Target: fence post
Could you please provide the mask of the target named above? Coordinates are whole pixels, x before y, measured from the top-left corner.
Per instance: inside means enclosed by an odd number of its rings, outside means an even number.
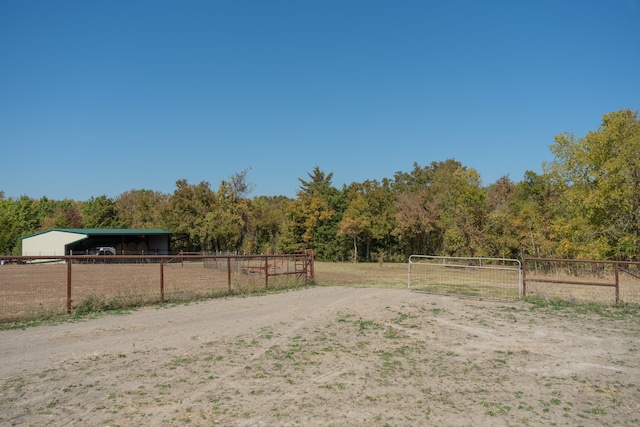
[[[618,305],[619,301],[619,263],[615,261],[615,304]]]
[[[66,260],[67,264],[67,297],[66,306],[67,314],[70,314],[72,309],[72,283],[71,276],[72,272],[71,265],[71,258],[67,258]]]
[[[268,258],[269,257],[265,256],[265,289],[268,289],[268,283],[269,269]]]
[[[526,298],[526,280],[527,262],[527,258],[523,258],[522,267],[522,298]]]
[[[228,293],[231,294],[231,258],[229,255],[227,258],[227,271],[228,289]]]
[[[164,258],[161,258],[160,261],[160,301],[164,303]]]

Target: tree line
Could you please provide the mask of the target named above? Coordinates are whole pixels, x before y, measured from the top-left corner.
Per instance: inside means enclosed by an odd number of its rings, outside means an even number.
[[[85,201],[20,198],[6,198],[0,190],[0,254],[20,254],[20,237],[53,228],[162,228],[173,232],[172,250],[262,254],[286,253],[313,247],[318,259],[334,261],[405,261],[410,254],[520,258],[528,256],[587,259],[637,260],[640,249],[640,123],[637,112],[625,109],[605,114],[598,129],[580,137],[567,133],[558,135],[550,148],[554,159],[542,165],[542,173],[527,171],[518,183],[505,176],[484,187],[479,172],[455,160],[435,161],[424,167],[415,162],[410,172],[396,172],[392,178],[354,183],[337,188],[332,183],[332,175],[316,166],[300,184],[295,198],[280,196],[248,197],[253,188],[244,170],[222,181],[216,190],[207,182],[192,184],[182,179],[177,181],[172,194],[142,189],[129,190],[115,198],[97,196]]]

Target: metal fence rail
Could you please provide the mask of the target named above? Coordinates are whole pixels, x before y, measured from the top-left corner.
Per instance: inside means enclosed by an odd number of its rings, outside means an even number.
[[[640,261],[575,260],[548,258],[524,258],[522,262],[512,259],[464,257],[447,257],[412,255],[409,259],[409,273],[408,288],[440,294],[511,300],[527,297],[534,297],[549,300],[560,300],[578,304],[586,303],[613,304],[625,303],[640,304]]]
[[[610,304],[627,303],[640,304],[640,262],[595,260],[574,260],[547,258],[523,258],[523,288],[525,296],[535,296],[547,299],[558,299],[578,303],[592,302]]]
[[[0,257],[0,323],[51,315],[68,313],[98,303],[116,307],[138,306],[157,302],[187,300],[233,294],[242,294],[268,289],[294,287],[314,281],[313,251],[304,251],[294,254],[272,255],[170,255],[130,256],[112,255]]]

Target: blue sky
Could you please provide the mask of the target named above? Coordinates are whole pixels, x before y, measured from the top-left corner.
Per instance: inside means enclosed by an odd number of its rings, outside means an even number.
[[[293,196],[315,166],[332,175],[334,186],[393,177],[394,173],[452,158],[479,172],[486,186],[506,174],[517,183],[528,169],[540,173],[543,162],[552,159],[549,148],[557,134],[570,132],[580,137],[599,126],[603,114],[625,108],[639,110],[640,97],[640,0],[443,1],[309,0],[68,1],[0,0],[0,191],[11,197],[87,200],[101,195],[112,197],[136,188],[172,193],[177,179],[209,182],[214,190],[231,175],[249,168],[248,179],[255,187],[251,195]]]

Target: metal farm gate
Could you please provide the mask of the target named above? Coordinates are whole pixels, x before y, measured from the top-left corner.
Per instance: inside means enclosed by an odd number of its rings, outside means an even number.
[[[467,257],[451,257],[416,255],[411,255],[408,264],[408,288],[412,290],[444,295],[451,295],[472,297],[482,299],[503,300],[512,301],[522,297],[522,272],[520,260],[514,259]]]

